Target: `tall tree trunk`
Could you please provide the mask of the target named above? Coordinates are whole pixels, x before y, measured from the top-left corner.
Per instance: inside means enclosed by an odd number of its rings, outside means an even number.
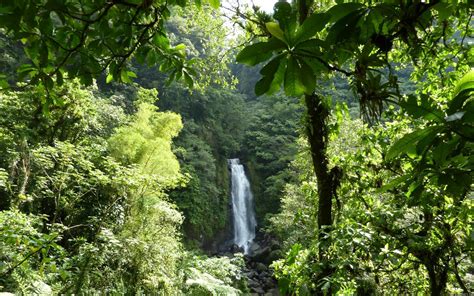
[[[318,193],[318,222],[320,246],[319,249],[319,259],[323,266],[321,273],[316,276],[315,280],[317,286],[321,284],[320,280],[331,275],[333,271],[329,264],[327,253],[327,249],[328,243],[324,243],[328,236],[326,234],[331,230],[332,220],[332,200],[335,196],[341,174],[339,168],[335,168],[329,172],[328,165],[329,161],[326,153],[328,141],[328,135],[327,120],[329,116],[329,111],[321,96],[314,93],[310,95],[305,95],[305,102],[307,115],[306,122],[306,131],[310,148],[313,166],[317,181]],[[302,24],[309,15],[313,0],[296,0],[299,17],[299,23]],[[331,288],[327,291],[317,291],[317,295],[332,294]]]
[[[438,296],[445,295],[445,291],[447,283],[448,269],[447,267],[441,266],[436,266],[436,264],[434,264],[430,262],[431,263],[425,263],[425,267],[426,267],[428,272],[430,283],[430,295],[433,296]]]
[[[320,246],[319,247],[319,259],[323,266],[321,273],[314,278],[317,286],[321,284],[320,280],[331,275],[333,271],[329,264],[329,259],[327,256],[327,249],[328,243],[323,242],[328,239],[327,233],[331,230],[332,220],[332,202],[333,196],[335,196],[340,174],[336,174],[337,169],[333,171],[329,171],[328,166],[328,158],[326,152],[328,137],[328,133],[326,121],[329,115],[329,111],[322,100],[317,94],[305,95],[305,101],[307,112],[306,130],[311,153],[313,166],[317,181],[318,193],[318,222]],[[331,294],[331,288],[327,291],[317,291],[317,295]]]
[[[310,148],[313,166],[317,181],[319,199],[318,206],[318,224],[320,231],[332,224],[332,200],[334,188],[331,173],[328,168],[328,159],[326,153],[328,135],[326,121],[329,115],[329,112],[319,96],[315,94],[305,96],[305,102],[307,110],[307,117],[306,128],[308,140]]]

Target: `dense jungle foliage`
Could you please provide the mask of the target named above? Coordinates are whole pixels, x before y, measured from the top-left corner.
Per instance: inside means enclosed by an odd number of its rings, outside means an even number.
[[[469,2],[277,0],[271,12],[238,1],[188,0],[6,0],[0,2],[0,291],[23,295],[92,294],[135,295],[237,295],[262,294],[250,280],[252,254],[243,255],[232,245],[232,213],[229,159],[239,157],[251,182],[258,225],[255,252],[272,248],[259,263],[260,272],[267,269],[278,282],[278,290],[264,291],[265,295],[468,295],[474,292],[473,235],[474,125],[474,4]]]

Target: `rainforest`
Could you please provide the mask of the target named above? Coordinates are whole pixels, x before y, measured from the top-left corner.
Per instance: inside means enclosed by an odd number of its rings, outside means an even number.
[[[474,5],[473,1],[220,0],[1,0],[0,5],[0,295],[263,295],[469,295],[474,292],[474,209]]]

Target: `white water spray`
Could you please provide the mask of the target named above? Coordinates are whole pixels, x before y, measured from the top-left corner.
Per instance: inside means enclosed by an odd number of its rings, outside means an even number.
[[[253,195],[252,195],[249,182],[245,174],[244,168],[238,159],[230,159],[229,163],[231,170],[231,183],[232,189],[231,194],[233,211],[234,233],[234,243],[244,249],[244,253],[248,255],[251,244],[255,236],[256,221],[255,216],[253,200]]]

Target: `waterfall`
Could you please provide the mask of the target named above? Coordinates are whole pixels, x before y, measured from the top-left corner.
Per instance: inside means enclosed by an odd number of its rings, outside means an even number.
[[[256,221],[255,216],[253,200],[253,195],[252,195],[249,182],[245,174],[244,168],[238,159],[229,159],[229,163],[231,170],[231,185],[232,189],[231,193],[233,213],[234,239],[235,244],[244,249],[244,253],[248,255],[251,244],[255,236]]]

